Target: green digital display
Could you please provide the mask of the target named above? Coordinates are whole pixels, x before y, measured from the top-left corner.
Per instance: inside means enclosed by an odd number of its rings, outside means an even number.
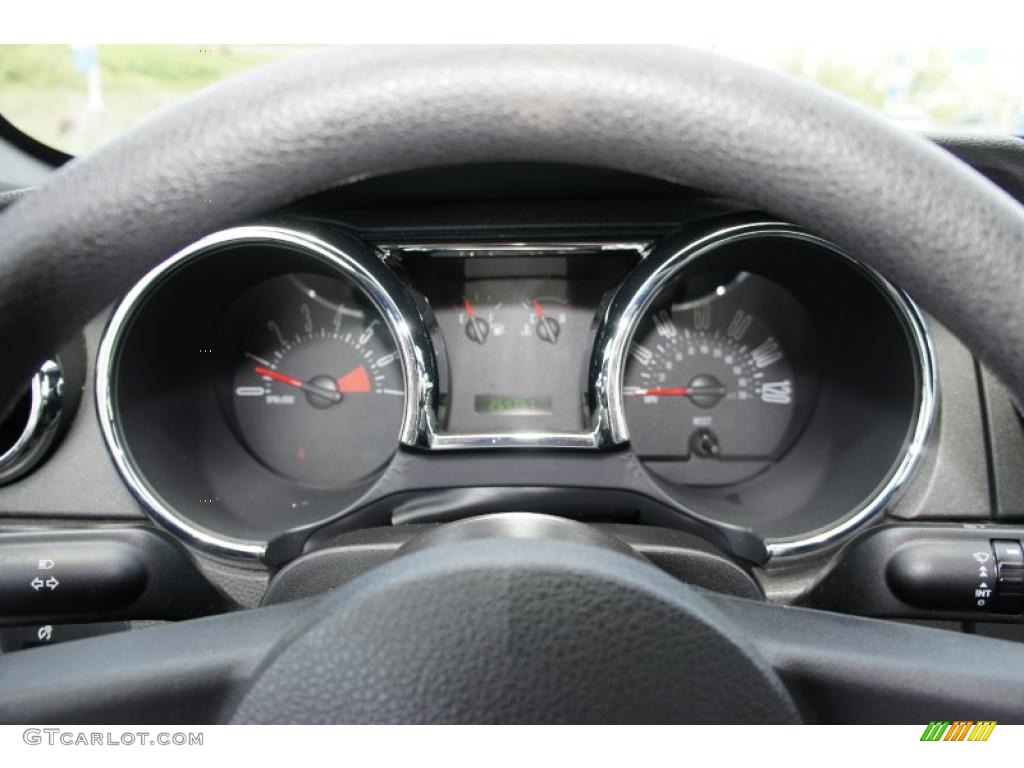
[[[550,414],[552,409],[552,400],[550,396],[532,396],[485,394],[476,394],[474,401],[474,409],[476,413],[509,416],[533,416]]]

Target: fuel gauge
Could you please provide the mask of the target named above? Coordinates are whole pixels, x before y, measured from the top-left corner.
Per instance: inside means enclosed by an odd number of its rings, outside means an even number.
[[[499,318],[498,314],[502,307],[502,302],[494,303],[492,297],[488,294],[482,296],[475,292],[468,296],[462,296],[461,306],[457,306],[458,316],[458,321],[467,339],[476,344],[485,345],[491,337],[502,337],[505,333],[505,323]]]

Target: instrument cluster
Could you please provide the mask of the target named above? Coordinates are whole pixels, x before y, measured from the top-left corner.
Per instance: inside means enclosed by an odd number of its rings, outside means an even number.
[[[742,557],[759,562],[814,552],[873,519],[901,490],[919,458],[936,407],[934,365],[925,322],[906,295],[831,244],[782,222],[724,219],[656,240],[503,241],[367,243],[336,227],[286,221],[240,227],[215,234],[178,253],[141,280],[116,308],[101,345],[97,375],[98,408],[107,444],[123,478],[153,517],[200,549],[227,558],[274,563],[294,557],[318,534],[406,518],[443,520],[476,512],[530,508],[596,519],[651,520],[697,530]]]

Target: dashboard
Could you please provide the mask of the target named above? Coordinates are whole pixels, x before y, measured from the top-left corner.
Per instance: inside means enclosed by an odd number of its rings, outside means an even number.
[[[417,533],[447,522],[493,513],[534,511],[582,520],[611,533],[678,578],[718,591],[841,611],[922,619],[953,616],[875,592],[886,570],[861,549],[891,547],[891,536],[962,531],[1018,520],[1024,507],[1024,431],[1006,392],[952,335],[900,289],[817,235],[745,204],[641,177],[570,166],[518,164],[437,168],[335,188],[207,237],[164,261],[103,312],[41,370],[0,438],[0,528],[11,537],[48,529],[137,538],[139,526],[180,544],[231,605],[251,606],[316,594],[386,559]],[[958,151],[1018,194],[1024,189],[1001,145],[990,156],[972,142]],[[118,617],[182,618],[213,610],[183,595],[149,609],[125,608]]]
[[[286,215],[217,232],[173,256],[145,276],[115,308],[98,347],[95,402],[105,442],[125,483],[154,519],[203,552],[233,561],[281,564],[341,531],[378,524],[448,520],[469,514],[556,508],[585,520],[652,521],[700,534],[738,557],[759,563],[815,553],[873,518],[900,493],[918,463],[936,413],[935,361],[925,321],[911,300],[882,277],[811,233],[762,216],[723,213],[655,237],[500,238],[369,241],[339,223]]]
[[[671,53],[617,53],[628,66],[617,87],[585,73],[611,73],[595,52],[530,53],[565,95],[616,92],[621,109],[551,109],[559,125],[537,120],[517,84],[506,95],[481,89],[475,64],[501,65],[489,72],[522,73],[508,52],[438,53],[452,101],[420,113],[423,143],[408,132],[335,131],[346,54],[251,77],[235,93],[283,93],[291,80],[311,122],[277,121],[276,102],[261,99],[253,125],[268,128],[233,134],[231,111],[212,93],[159,117],[110,149],[77,163],[0,216],[10,232],[7,403],[21,401],[0,421],[0,654],[11,695],[0,697],[0,718],[104,721],[915,721],[943,703],[987,722],[1020,719],[1017,648],[973,635],[1021,640],[1024,625],[1024,418],[984,361],[1019,393],[1024,379],[1001,340],[1024,344],[1007,318],[1020,308],[1011,277],[1023,219],[1006,198],[921,142],[794,87],[708,62],[711,76],[679,80],[718,109],[679,112],[670,84]],[[1024,199],[1024,142],[937,140]],[[404,103],[424,105],[422,71],[413,66],[402,97],[342,111],[378,128]],[[533,161],[422,167],[444,156],[603,159],[650,176]],[[168,156],[186,147],[169,174],[123,176],[120,158]],[[668,119],[640,124],[623,118],[659,101]],[[788,124],[812,129],[804,146],[778,141]],[[731,107],[761,105],[722,135]],[[681,77],[702,55],[679,53]],[[907,286],[950,325],[925,315]],[[339,172],[367,170],[338,186]]]

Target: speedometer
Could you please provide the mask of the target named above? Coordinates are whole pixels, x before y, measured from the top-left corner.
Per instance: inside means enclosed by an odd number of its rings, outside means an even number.
[[[681,482],[709,485],[735,482],[762,470],[786,450],[804,422],[815,395],[814,377],[808,375],[804,352],[809,342],[803,310],[790,293],[765,278],[743,272],[725,284],[714,285],[705,295],[693,296],[695,285],[681,285],[645,315],[630,346],[623,385],[623,404],[635,451],[648,465]]]

